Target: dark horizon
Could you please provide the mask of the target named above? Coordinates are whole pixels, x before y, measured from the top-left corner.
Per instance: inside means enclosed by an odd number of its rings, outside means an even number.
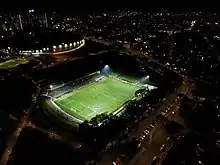
[[[219,12],[219,9],[215,9],[214,4],[211,8],[207,7],[195,6],[191,4],[190,6],[186,3],[182,3],[180,2],[176,3],[174,2],[170,3],[169,1],[163,2],[155,2],[147,3],[139,2],[139,1],[135,3],[133,2],[124,2],[118,3],[114,1],[106,2],[100,2],[94,1],[90,2],[76,1],[72,1],[68,0],[64,1],[47,1],[49,0],[44,1],[40,0],[41,1],[31,1],[27,2],[21,1],[17,2],[13,2],[13,6],[10,1],[6,1],[4,5],[0,7],[0,11],[3,12],[24,12],[29,10],[30,9],[35,9],[36,11],[49,12],[53,11],[62,12],[69,12],[67,13],[76,12],[80,12],[101,11],[99,12],[106,11],[113,11],[121,9],[127,9],[131,10],[147,12],[156,11],[165,11],[163,10],[172,11],[202,11],[211,12],[209,11]]]

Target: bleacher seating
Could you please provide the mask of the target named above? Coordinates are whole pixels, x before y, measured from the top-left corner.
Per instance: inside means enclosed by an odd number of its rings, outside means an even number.
[[[93,77],[92,79],[91,76],[87,76],[89,77],[84,77],[77,80],[73,82],[71,82],[64,84],[63,84],[59,86],[55,86],[57,87],[53,89],[49,89],[47,95],[53,97],[51,98],[56,98],[68,93],[73,91],[73,90],[82,86],[85,84],[86,84],[90,81],[94,81]]]
[[[48,93],[49,96],[54,97],[58,97],[62,95],[72,91],[73,89],[73,85],[72,84],[69,84],[65,85],[61,87],[54,90],[50,90]]]

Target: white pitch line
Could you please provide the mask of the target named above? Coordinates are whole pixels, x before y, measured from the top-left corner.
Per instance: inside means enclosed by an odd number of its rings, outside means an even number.
[[[97,112],[93,112],[91,113],[86,117],[89,117],[96,113]]]
[[[92,112],[93,110],[89,107],[87,107],[81,103],[74,100],[73,99],[71,103],[74,102],[79,104],[85,108],[89,108]]]

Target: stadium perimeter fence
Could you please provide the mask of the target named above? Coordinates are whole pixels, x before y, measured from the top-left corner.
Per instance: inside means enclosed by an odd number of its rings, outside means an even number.
[[[67,120],[69,121],[66,123],[70,124],[70,123],[74,125],[82,123],[84,121],[74,117],[61,109],[53,100],[69,92],[72,92],[73,90],[78,88],[84,84],[86,84],[90,82],[92,80],[93,76],[99,75],[100,72],[95,72],[88,75],[82,77],[73,81],[68,82],[55,87],[56,88],[49,89],[47,94],[43,96],[45,96],[45,98],[44,103],[46,104],[44,108],[50,113],[53,113],[53,115],[58,115],[58,116]],[[65,88],[66,86],[68,90],[62,92],[62,89]],[[61,92],[57,94],[56,95],[57,90],[61,90]]]
[[[83,122],[85,122],[84,121],[74,117],[69,114],[61,109],[54,101],[57,98],[61,96],[70,92],[73,92],[74,89],[78,89],[84,84],[92,83],[96,83],[97,81],[96,82],[97,78],[99,81],[100,77],[100,72],[98,71],[82,77],[73,81],[68,82],[55,87],[56,88],[49,89],[45,99],[46,107],[47,109],[48,107],[49,111],[52,111],[58,115],[58,116],[68,120],[68,124],[70,121],[70,123],[75,125],[76,123],[79,124]],[[125,112],[128,102],[124,103],[112,114],[115,115],[119,116],[121,115]],[[115,77],[118,79],[120,79],[129,83],[135,83],[132,81],[128,81],[130,80],[122,75],[124,74],[113,73],[113,77]],[[57,90],[61,90],[61,92],[57,94],[56,93]],[[62,91],[63,87],[64,88],[67,87],[67,90]],[[96,79],[95,76],[98,76]],[[134,100],[135,98],[131,99]],[[54,92],[55,90],[55,94]]]

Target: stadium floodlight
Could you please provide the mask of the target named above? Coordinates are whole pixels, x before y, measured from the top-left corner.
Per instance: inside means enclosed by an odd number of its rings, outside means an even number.
[[[102,68],[101,73],[105,75],[109,75],[112,71],[110,67],[108,66],[110,65],[105,65],[103,69]]]
[[[140,81],[143,85],[144,84],[148,81],[149,81],[150,76],[148,75],[145,76],[140,79]]]

